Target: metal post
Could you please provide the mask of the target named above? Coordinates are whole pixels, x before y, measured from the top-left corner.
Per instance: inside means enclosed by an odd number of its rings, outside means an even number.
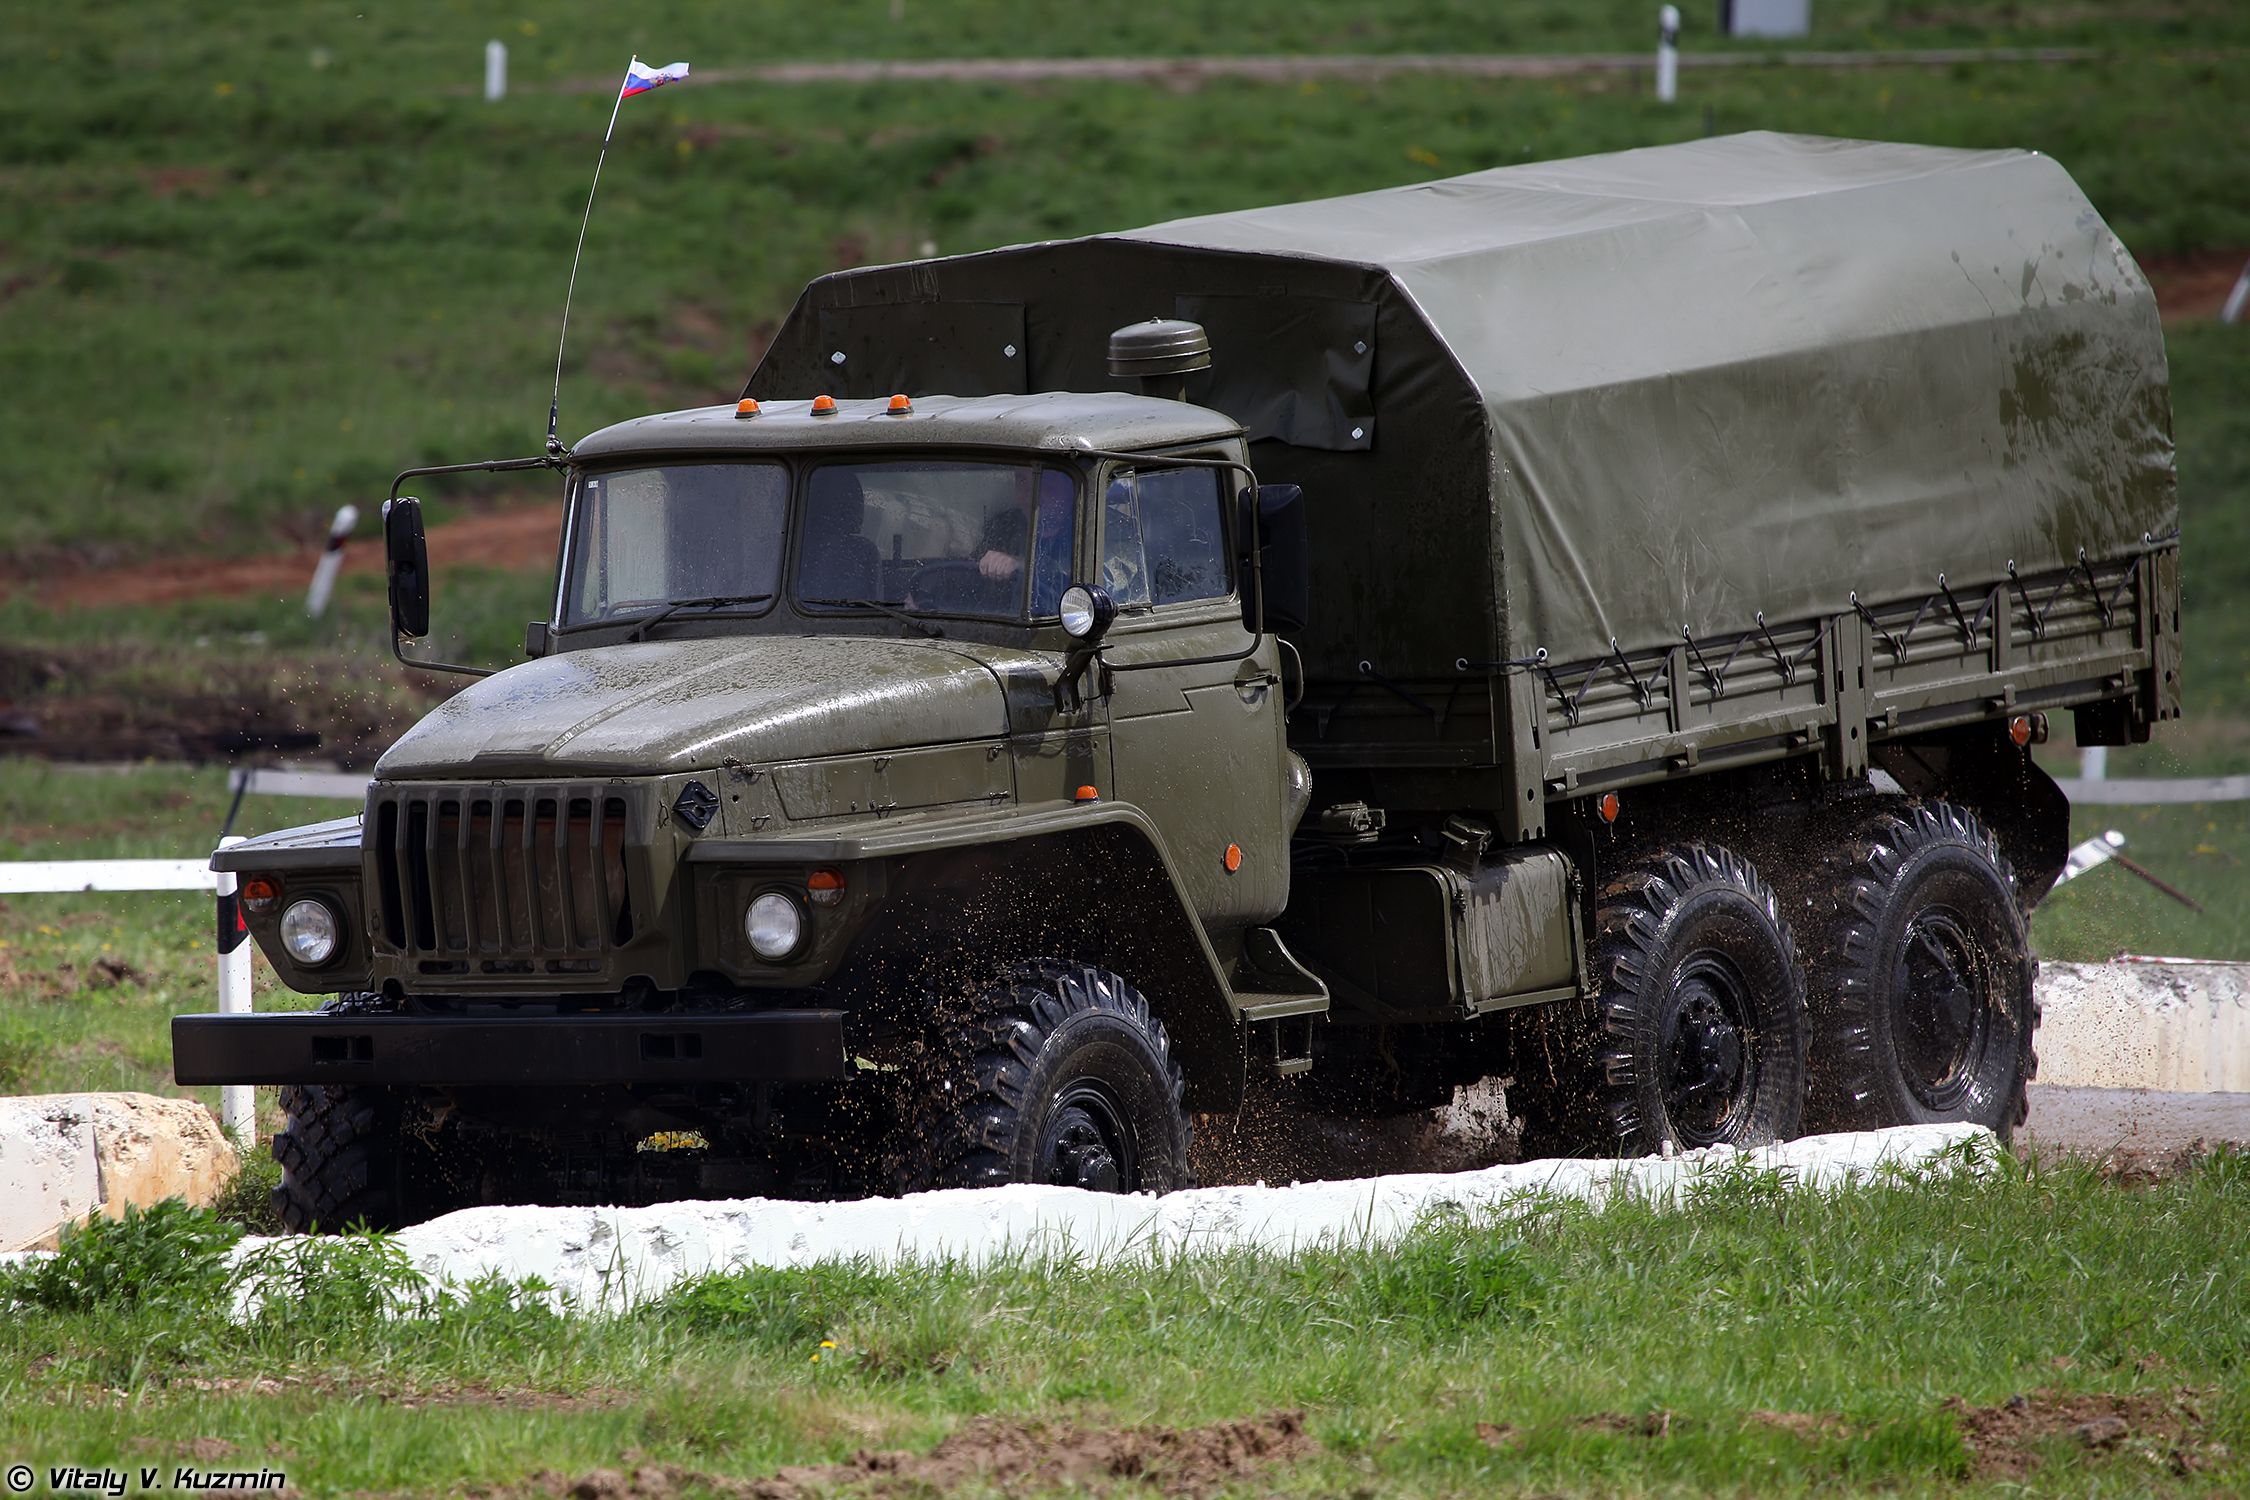
[[[358,523],[359,513],[356,506],[348,503],[340,507],[333,518],[329,536],[308,592],[306,607],[307,617],[316,619],[322,616],[330,600],[342,565],[345,546]]]
[[[2236,323],[2242,315],[2246,302],[2250,302],[2250,263],[2246,263],[2242,272],[2234,284],[2225,302],[2220,315],[2220,322],[2228,324]]]
[[[219,1010],[225,1014],[250,1014],[252,1009],[252,980],[251,949],[238,898],[238,876],[233,872],[216,872],[216,955]],[[243,1150],[256,1144],[255,1090],[251,1085],[224,1085],[221,1090],[221,1124]],[[222,849],[245,841],[240,835],[221,839]]]
[[[1678,59],[1677,46],[1680,24],[1680,13],[1674,5],[1666,4],[1661,8],[1659,38],[1656,60],[1656,95],[1658,102],[1668,104],[1676,100]]]
[[[485,51],[485,68],[484,97],[487,102],[497,102],[505,98],[507,87],[507,47],[497,39],[488,41]]]

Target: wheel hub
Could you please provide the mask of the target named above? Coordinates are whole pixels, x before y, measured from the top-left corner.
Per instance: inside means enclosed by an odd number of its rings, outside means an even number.
[[[1948,908],[1930,907],[1916,913],[1907,926],[1893,982],[1899,1005],[1900,1041],[1898,1055],[1908,1083],[1930,1109],[1941,1111],[1956,1107],[1973,1081],[1989,1031],[1989,970],[1981,950],[1958,916]]]
[[[1042,1135],[1039,1157],[1044,1182],[1099,1192],[1129,1191],[1133,1180],[1130,1140],[1115,1104],[1099,1089],[1084,1083],[1058,1096],[1049,1112]]]
[[[1725,1139],[1736,1115],[1745,1106],[1754,1080],[1754,1063],[1744,1037],[1751,1015],[1739,977],[1716,958],[1700,959],[1682,971],[1668,996],[1663,1033],[1663,1096],[1672,1129],[1687,1146],[1710,1145]]]

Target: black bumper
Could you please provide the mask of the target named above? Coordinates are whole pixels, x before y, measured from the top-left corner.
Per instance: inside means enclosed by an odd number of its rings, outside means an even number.
[[[509,1086],[714,1081],[797,1081],[845,1078],[850,1072],[841,1011],[800,1010],[713,1016],[546,1016],[491,1018],[293,1014],[175,1016],[173,1023],[175,1081],[181,1085],[323,1083]]]

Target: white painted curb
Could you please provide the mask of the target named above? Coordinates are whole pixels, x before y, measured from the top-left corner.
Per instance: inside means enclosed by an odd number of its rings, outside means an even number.
[[[1276,1253],[1393,1243],[1432,1214],[1449,1210],[1522,1212],[1559,1198],[1600,1208],[1617,1199],[1675,1202],[1686,1186],[1739,1170],[1780,1173],[1822,1190],[1891,1173],[1915,1174],[1988,1159],[1989,1132],[1972,1125],[1939,1125],[1813,1137],[1743,1153],[1726,1148],[1626,1161],[1549,1160],[1455,1174],[1417,1174],[1285,1187],[1219,1187],[1152,1197],[1099,1194],[1071,1188],[1016,1185],[837,1203],[746,1200],[674,1203],[643,1208],[477,1207],[401,1231],[395,1239],[412,1264],[442,1286],[488,1276],[545,1281],[552,1306],[583,1311],[625,1312],[700,1274],[745,1267],[802,1267],[825,1261],[947,1261],[973,1267],[1024,1256],[1042,1262],[1114,1262],[1161,1254],[1256,1249]],[[302,1241],[255,1239],[243,1242],[236,1255]]]

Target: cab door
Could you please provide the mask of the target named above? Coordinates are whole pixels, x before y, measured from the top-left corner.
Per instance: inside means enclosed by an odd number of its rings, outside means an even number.
[[[1229,521],[1229,499],[1240,471],[1151,461],[1108,473],[1100,506],[1099,579],[1120,607],[1104,647],[1115,796],[1138,807],[1159,829],[1190,898],[1206,923],[1223,928],[1266,922],[1288,901],[1288,852],[1283,807],[1285,740],[1278,697],[1277,648],[1270,635],[1245,656],[1253,638],[1242,622]]]

